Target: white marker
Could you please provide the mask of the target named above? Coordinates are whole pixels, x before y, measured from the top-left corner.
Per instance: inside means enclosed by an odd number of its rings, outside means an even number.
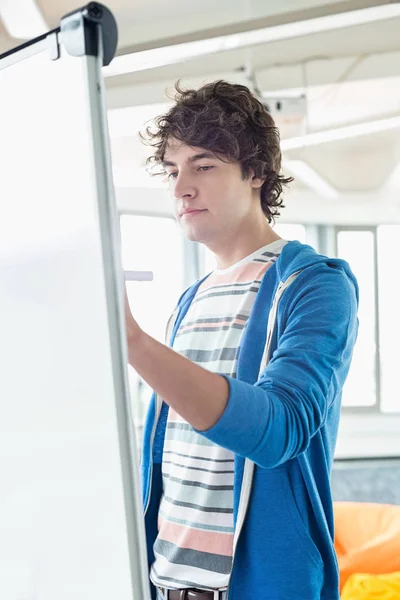
[[[124,271],[125,281],[152,281],[154,276],[153,272],[149,271]]]

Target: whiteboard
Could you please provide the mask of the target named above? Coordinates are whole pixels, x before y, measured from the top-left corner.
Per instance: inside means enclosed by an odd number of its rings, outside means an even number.
[[[59,60],[50,60],[46,43],[39,43],[0,61],[0,516],[0,600],[146,600],[148,576],[144,560],[144,538],[135,449],[134,429],[130,420],[123,315],[123,277],[120,271],[119,231],[112,186],[100,59],[93,56],[70,57],[62,46]]]

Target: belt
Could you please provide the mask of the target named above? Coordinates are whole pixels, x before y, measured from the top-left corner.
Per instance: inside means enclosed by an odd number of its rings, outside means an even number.
[[[166,600],[215,600],[215,592],[213,591],[200,590],[190,589],[184,589],[180,590],[167,590]],[[222,599],[223,592],[218,592],[218,600]],[[161,589],[162,594],[165,591]]]

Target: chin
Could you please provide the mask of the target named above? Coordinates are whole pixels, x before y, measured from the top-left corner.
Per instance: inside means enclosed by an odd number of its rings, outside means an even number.
[[[196,242],[201,243],[202,241],[201,239],[192,232],[186,233],[185,231],[184,234],[187,239],[192,242]]]
[[[190,227],[192,226],[187,227],[181,226],[184,236],[190,241],[199,243],[206,244],[211,241],[212,237],[212,233],[208,227],[208,229],[199,227]]]
[[[191,228],[188,228],[182,227],[182,230],[185,237],[190,241],[196,242],[200,242],[201,241],[199,233],[195,231]]]

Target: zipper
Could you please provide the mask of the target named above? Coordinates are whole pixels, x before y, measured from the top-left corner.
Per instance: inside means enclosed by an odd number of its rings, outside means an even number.
[[[157,393],[155,398],[156,406],[155,417],[152,430],[150,442],[150,474],[149,472],[150,480],[150,485],[147,502],[144,511],[143,516],[145,517],[149,506],[151,497],[152,479],[153,470],[152,449],[153,445],[158,422],[161,411],[162,405],[162,400]],[[165,337],[165,341],[167,345],[168,345],[176,319],[178,312],[178,306],[173,312],[169,318],[167,323]]]
[[[259,378],[262,372],[268,364],[270,356],[269,357],[271,343],[277,316],[277,312],[278,306],[280,299],[284,292],[293,282],[297,277],[300,274],[301,270],[299,270],[290,275],[284,282],[280,281],[274,297],[273,303],[270,310],[268,319],[267,334],[266,343],[263,355],[260,364]]]
[[[254,472],[254,463],[246,458],[245,463],[239,503],[237,524],[236,525],[233,544],[233,557],[231,570],[227,590],[227,600],[229,600],[229,596],[231,581],[231,576],[233,571],[235,558],[236,549],[245,520],[248,509]],[[281,281],[278,285],[268,317],[267,334],[265,347],[260,364],[259,378],[269,361],[270,355],[270,348],[276,320],[279,301],[283,293],[300,274],[301,269],[288,277],[285,282]]]

